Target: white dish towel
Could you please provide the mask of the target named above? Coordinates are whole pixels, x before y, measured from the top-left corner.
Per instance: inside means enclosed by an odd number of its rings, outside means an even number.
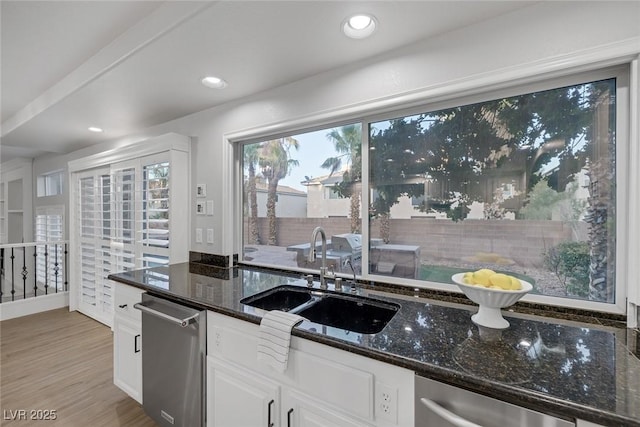
[[[287,366],[290,346],[291,332],[292,328],[303,320],[301,316],[276,310],[268,311],[262,319],[260,325],[260,332],[257,355],[258,360],[271,367],[281,373],[285,373]]]

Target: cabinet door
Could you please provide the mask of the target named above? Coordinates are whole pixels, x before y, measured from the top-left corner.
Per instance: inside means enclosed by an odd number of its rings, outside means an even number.
[[[280,387],[274,382],[253,373],[249,375],[239,368],[213,358],[210,355],[207,359],[207,427],[245,427],[249,426],[262,427],[277,427],[279,423],[278,419],[279,407],[279,393]]]
[[[141,345],[141,324],[121,316],[115,316],[114,321],[114,384],[124,391],[131,397],[142,404],[142,368]]]
[[[369,424],[363,423],[324,407],[320,402],[315,402],[309,397],[303,394],[293,391],[288,391],[285,395],[283,399],[282,427],[373,427]]]

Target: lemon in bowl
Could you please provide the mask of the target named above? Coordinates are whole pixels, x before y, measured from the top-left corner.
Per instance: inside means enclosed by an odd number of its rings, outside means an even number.
[[[473,272],[459,273],[452,276],[452,281],[457,284],[468,298],[479,306],[478,312],[472,316],[472,321],[479,325],[496,329],[507,329],[510,323],[502,317],[501,309],[512,305],[533,289],[532,284],[507,274],[495,272],[489,269],[481,269]]]

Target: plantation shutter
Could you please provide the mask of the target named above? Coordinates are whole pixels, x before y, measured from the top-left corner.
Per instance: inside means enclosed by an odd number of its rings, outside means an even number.
[[[138,266],[136,250],[136,227],[137,217],[140,213],[139,202],[139,191],[136,187],[140,185],[136,178],[137,173],[136,167],[130,165],[126,168],[112,168],[112,174],[113,184],[111,190],[113,200],[111,206],[111,240],[110,244],[111,250],[112,272],[133,270]]]
[[[189,197],[188,186],[189,138],[175,134],[167,134],[121,150],[115,150],[69,162],[69,169],[72,174],[73,205],[70,212],[72,228],[70,249],[74,261],[71,277],[70,310],[76,309],[91,317],[108,325],[113,323],[113,291],[115,284],[106,278],[109,274],[166,264],[170,262],[185,262],[188,258],[188,209]],[[173,185],[180,190],[171,192]]]
[[[141,213],[142,217],[141,237],[142,257],[142,267],[150,267],[168,264],[170,255],[170,231],[169,226],[170,222],[169,195],[170,171],[169,162],[151,162],[142,166],[143,181],[142,186],[142,196],[143,208]]]
[[[77,187],[76,202],[79,209],[79,248],[76,258],[79,258],[80,278],[80,296],[78,307],[80,311],[106,324],[110,324],[113,311],[113,286],[106,278],[110,271],[110,249],[111,219],[110,211],[111,195],[110,186],[111,178],[107,169],[81,173]]]
[[[36,273],[38,285],[41,289],[46,285],[49,290],[64,290],[64,245],[58,245],[36,246]],[[64,206],[49,206],[47,207],[40,207],[36,209],[35,230],[35,242],[58,242],[64,239],[63,227],[64,219]]]
[[[169,153],[113,164],[108,171],[83,172],[78,181],[78,193],[80,244],[81,294],[78,310],[106,324],[111,325],[113,314],[113,295],[114,283],[107,279],[108,274],[155,266],[168,265],[170,258],[170,169]]]

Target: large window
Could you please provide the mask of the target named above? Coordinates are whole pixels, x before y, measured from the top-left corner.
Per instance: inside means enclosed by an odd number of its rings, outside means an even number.
[[[625,73],[615,70],[551,82],[507,92],[438,104],[436,108],[423,107],[401,114],[388,114],[353,124],[242,145],[244,180],[244,262],[316,270],[319,264],[307,262],[311,232],[318,224],[326,230],[329,241],[329,264],[339,273],[351,274],[351,266],[362,276],[412,286],[454,289],[450,277],[456,273],[485,267],[515,275],[534,283],[534,295],[609,304],[616,304],[616,245],[622,206],[616,196],[625,170],[616,160],[627,143],[624,128],[629,107],[619,97],[627,87]],[[292,186],[306,196],[306,212],[292,219],[278,213],[288,209],[283,186]],[[267,189],[267,197],[260,201],[256,196],[261,188]]]
[[[385,262],[385,274],[420,280],[448,283],[453,273],[485,268],[514,273],[533,283],[536,293],[613,303],[615,298],[616,172],[616,79],[608,79],[399,117],[369,124],[370,187],[377,191],[372,201],[371,236],[386,242],[419,247],[413,255],[372,250],[370,271],[375,272],[378,260]],[[423,202],[414,207],[416,211],[445,216],[441,219],[418,218],[404,219],[391,210],[404,197],[423,197]]]

